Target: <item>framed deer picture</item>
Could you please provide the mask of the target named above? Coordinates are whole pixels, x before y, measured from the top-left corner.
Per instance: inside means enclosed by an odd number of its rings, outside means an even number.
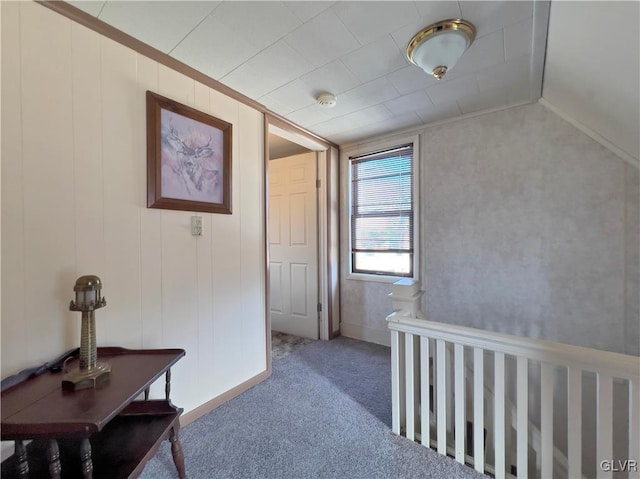
[[[147,207],[152,208],[231,214],[231,157],[232,125],[226,122],[147,90],[146,97],[147,119]]]

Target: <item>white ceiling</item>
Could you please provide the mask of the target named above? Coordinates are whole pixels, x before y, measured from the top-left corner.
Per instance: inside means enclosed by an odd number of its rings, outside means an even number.
[[[637,162],[640,155],[640,1],[626,1],[620,2],[606,1],[602,2],[553,2],[551,8],[543,94],[544,99],[567,116],[576,120],[621,150]],[[606,30],[606,34],[593,34]]]
[[[272,133],[269,133],[269,140],[268,144],[269,150],[269,160],[271,160],[302,154],[311,151],[303,146],[292,142],[284,138]]]
[[[253,99],[310,131],[341,145],[386,132],[467,114],[536,100],[540,97],[547,26],[548,2],[516,1],[379,1],[373,2],[185,1],[144,2],[132,1],[72,1],[71,3],[103,21],[174,57]],[[443,80],[437,81],[409,63],[405,56],[406,45],[413,35],[428,24],[452,17],[461,17],[475,24],[477,31],[476,41]],[[334,109],[323,109],[315,104],[316,95],[326,91],[336,94],[339,102]]]

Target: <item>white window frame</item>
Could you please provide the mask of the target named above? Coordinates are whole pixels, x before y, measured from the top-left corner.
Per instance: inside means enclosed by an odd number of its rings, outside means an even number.
[[[419,191],[420,177],[420,150],[419,135],[411,135],[391,138],[386,140],[372,142],[346,149],[341,152],[341,173],[343,189],[341,197],[343,208],[342,222],[341,226],[342,232],[342,249],[345,258],[343,262],[343,274],[346,279],[386,283],[392,283],[398,280],[411,278],[416,280],[420,278],[420,226],[419,215],[420,197]],[[351,244],[351,213],[352,209],[351,198],[351,166],[350,157],[365,155],[370,153],[394,148],[411,143],[413,144],[413,209],[414,233],[413,273],[411,277],[394,275],[361,273],[353,272]]]

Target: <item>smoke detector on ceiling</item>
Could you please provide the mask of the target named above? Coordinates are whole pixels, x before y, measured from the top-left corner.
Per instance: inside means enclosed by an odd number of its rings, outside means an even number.
[[[334,95],[330,93],[322,93],[324,94],[320,94],[317,98],[317,104],[322,107],[325,108],[332,108],[336,106],[337,102],[337,97]]]

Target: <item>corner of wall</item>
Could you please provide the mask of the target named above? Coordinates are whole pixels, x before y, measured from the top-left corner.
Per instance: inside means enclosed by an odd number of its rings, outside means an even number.
[[[570,116],[543,97],[538,100],[538,103],[554,113],[597,142],[622,159],[637,169],[640,169],[640,159],[636,158],[617,146],[595,131],[588,127],[578,120]]]

